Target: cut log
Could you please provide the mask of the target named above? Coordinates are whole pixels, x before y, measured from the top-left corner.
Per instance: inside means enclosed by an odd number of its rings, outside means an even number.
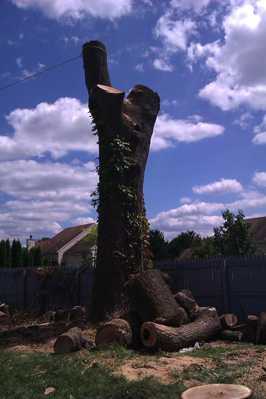
[[[191,292],[190,292],[187,290],[181,290],[183,291],[179,291],[175,296],[175,298],[178,304],[186,310],[190,318],[193,320],[195,319],[200,308],[199,307]]]
[[[242,385],[228,384],[207,384],[209,385],[204,385],[191,388],[182,393],[181,399],[212,399],[216,398],[223,399],[247,399],[251,397],[252,393],[251,389],[247,387]]]
[[[130,346],[132,342],[132,330],[129,323],[125,320],[121,319],[115,319],[103,324],[97,331],[95,339],[96,346],[101,347],[116,343],[125,346]]]
[[[239,331],[226,330],[222,330],[220,334],[220,338],[223,340],[234,341],[239,341],[239,342],[243,340],[243,332]]]
[[[141,328],[141,339],[144,346],[151,349],[160,349],[168,351],[177,351],[182,348],[192,346],[198,341],[206,341],[218,334],[221,329],[220,321],[216,311],[213,308],[202,313],[200,317],[193,322],[182,326],[178,328],[169,327],[151,322],[145,322]]]
[[[84,343],[84,339],[82,336],[82,332],[79,328],[75,327],[74,327],[58,337],[55,342],[54,345],[54,352],[58,354],[70,353],[81,349]]]
[[[172,326],[178,326],[188,321],[188,316],[185,310],[177,304],[169,288],[162,277],[160,271],[156,270],[148,270],[144,272],[134,275],[129,281],[127,285],[130,303],[139,315],[142,322],[153,321],[156,323]]]
[[[230,329],[238,324],[238,318],[235,314],[231,313],[227,313],[220,316],[221,323],[223,328],[226,329]]]
[[[259,314],[257,330],[256,337],[256,343],[265,345],[266,343],[266,312],[263,312]]]

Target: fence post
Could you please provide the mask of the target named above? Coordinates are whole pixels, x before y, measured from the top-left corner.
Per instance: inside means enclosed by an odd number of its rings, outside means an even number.
[[[223,259],[222,272],[222,280],[223,296],[224,312],[226,313],[230,313],[230,308],[229,293],[228,274],[228,270],[227,259],[225,258]]]

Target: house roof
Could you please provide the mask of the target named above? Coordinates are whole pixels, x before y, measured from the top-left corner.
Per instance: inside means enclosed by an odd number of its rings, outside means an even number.
[[[255,241],[266,241],[266,216],[262,217],[246,219],[250,227],[249,226],[249,231],[252,237]]]
[[[49,240],[40,241],[36,244],[40,247],[43,254],[53,254],[55,253],[61,248],[82,232],[85,230],[89,229],[90,227],[94,226],[94,222],[89,224],[85,224],[77,226],[70,227],[63,230]]]

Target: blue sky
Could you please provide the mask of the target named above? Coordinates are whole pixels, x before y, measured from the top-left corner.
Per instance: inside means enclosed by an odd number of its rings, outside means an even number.
[[[145,179],[145,196],[147,212],[152,228],[160,228],[168,238],[191,228],[204,235],[209,234],[215,226],[221,222],[221,212],[227,208],[236,211],[241,208],[248,217],[266,215],[266,165],[265,161],[266,131],[266,0],[260,0],[75,0],[2,0],[0,18],[0,45],[1,49],[0,82],[1,87],[72,57],[78,56],[85,41],[96,39],[103,41],[108,48],[110,72],[113,86],[128,91],[137,83],[148,85],[159,93],[161,100],[161,110],[156,123]],[[98,181],[95,169],[97,158],[97,145],[91,130],[87,109],[87,93],[85,87],[81,57],[65,66],[0,92],[0,237],[17,237],[23,240],[31,233],[36,238],[53,235],[65,227],[94,220],[96,216],[90,205],[90,195]]]

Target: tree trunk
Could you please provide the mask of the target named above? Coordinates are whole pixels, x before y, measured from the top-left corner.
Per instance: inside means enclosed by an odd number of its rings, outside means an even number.
[[[223,314],[220,318],[222,326],[225,329],[229,329],[229,330],[238,324],[238,318],[235,314],[229,313],[225,314]]]
[[[130,304],[139,315],[142,322],[153,321],[156,323],[174,326],[178,326],[185,323],[189,320],[186,311],[177,304],[169,288],[163,279],[159,270],[148,270],[144,272],[133,276],[129,281],[127,285]]]
[[[187,290],[181,291],[179,291],[175,296],[175,298],[178,304],[184,308],[187,312],[191,320],[194,320],[196,317],[200,309],[196,301],[191,293],[190,292],[189,294]]]
[[[248,315],[246,322],[246,326],[244,330],[243,329],[244,335],[243,340],[247,342],[251,342],[255,343],[256,341],[256,337],[258,325],[258,316],[254,315]]]
[[[257,333],[256,336],[256,343],[265,345],[266,343],[266,312],[261,312],[258,319]]]
[[[82,347],[84,342],[84,338],[82,336],[82,332],[79,328],[75,327],[74,327],[58,337],[55,342],[54,345],[54,352],[58,354],[69,353],[80,350]]]
[[[221,325],[216,311],[212,310],[207,310],[195,321],[177,328],[169,327],[151,322],[147,322],[142,325],[141,332],[141,339],[144,346],[151,349],[159,349],[169,351],[177,351],[182,348],[192,346],[198,341],[204,341],[208,340],[217,334],[218,334],[221,329]]]
[[[132,344],[132,331],[130,325],[126,320],[120,319],[114,319],[109,322],[105,323],[98,329],[96,334],[95,341],[97,347],[101,346],[105,346],[116,343],[127,347]]]
[[[111,314],[125,303],[124,292],[124,285],[130,274],[139,272],[147,268],[150,263],[148,225],[145,215],[143,192],[144,173],[154,126],[160,105],[159,95],[147,87],[139,85],[134,87],[125,100],[123,91],[113,88],[110,81],[107,64],[107,56],[105,46],[96,40],[83,45],[83,55],[86,83],[89,95],[89,108],[97,129],[99,148],[98,221],[97,256],[97,263],[93,293],[91,318],[96,321],[102,320]]]

